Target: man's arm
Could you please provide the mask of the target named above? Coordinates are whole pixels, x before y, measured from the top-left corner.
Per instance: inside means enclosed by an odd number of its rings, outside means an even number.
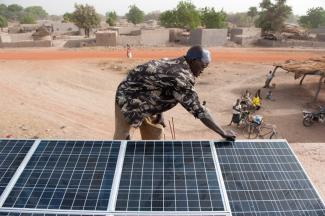
[[[224,130],[216,123],[208,112],[206,112],[206,117],[200,119],[202,123],[210,129],[214,131],[220,135],[222,137],[228,140],[234,140],[236,139],[236,135],[231,131],[226,131]]]
[[[235,140],[236,136],[235,135],[232,131],[225,131],[216,123],[215,122],[206,108],[200,104],[197,93],[192,89],[185,89],[185,90],[178,92],[174,92],[175,97],[187,111],[194,115],[195,117],[200,119],[202,123],[210,129],[214,131],[224,138],[230,140]]]

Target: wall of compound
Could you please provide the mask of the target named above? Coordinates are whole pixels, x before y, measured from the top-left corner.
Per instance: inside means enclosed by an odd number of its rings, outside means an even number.
[[[133,36],[119,35],[117,38],[117,45],[122,46],[126,46],[128,44],[132,46],[140,46],[141,44],[141,36]]]
[[[116,46],[117,44],[117,32],[99,32],[101,33],[96,33],[96,46]]]
[[[231,41],[243,46],[246,46],[251,45],[257,42],[261,35],[261,29],[259,28],[235,28],[230,30],[230,39]]]
[[[191,46],[192,45],[211,46],[220,46],[224,45],[227,41],[227,34],[228,30],[226,29],[197,29],[191,31],[189,42]]]
[[[10,38],[11,38],[11,42],[17,42],[28,41],[32,41],[33,39],[32,34],[34,33],[20,33],[18,34],[9,34]]]
[[[155,30],[141,30],[141,45],[148,46],[164,46],[168,44],[169,42],[169,30],[167,29],[157,29]]]

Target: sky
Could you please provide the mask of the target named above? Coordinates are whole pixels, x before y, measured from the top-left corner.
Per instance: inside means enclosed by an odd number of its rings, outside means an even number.
[[[24,7],[37,5],[43,7],[50,15],[61,15],[67,12],[73,12],[75,3],[84,4],[93,5],[98,13],[104,14],[108,11],[116,11],[118,15],[124,15],[128,10],[128,6],[134,4],[146,13],[159,10],[160,11],[170,10],[176,7],[179,1],[180,0],[0,0],[0,4],[2,3],[7,5],[14,4],[19,4]],[[252,6],[258,7],[261,0],[190,0],[197,8],[208,7],[213,7],[217,10],[223,9],[226,13],[237,12],[244,12],[248,11],[248,8]],[[287,0],[287,4],[291,6],[295,15],[305,15],[308,9],[314,7],[323,7],[325,10],[325,0]]]

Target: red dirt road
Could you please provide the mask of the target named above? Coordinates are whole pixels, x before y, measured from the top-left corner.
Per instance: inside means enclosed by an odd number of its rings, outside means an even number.
[[[318,57],[325,54],[325,50],[293,50],[287,49],[283,50],[277,49],[249,48],[211,48],[213,61],[228,62],[256,62],[267,63],[280,61],[284,61],[289,59],[302,60],[312,57]],[[50,48],[48,49],[43,48],[38,50],[29,50],[25,49],[19,50],[0,50],[0,60],[60,60],[79,59],[102,58],[122,59],[127,55],[124,49],[114,50],[110,49],[104,50],[92,50],[88,49],[70,50],[54,50]],[[147,48],[140,48],[131,50],[135,59],[157,59],[167,57],[175,57],[183,55],[186,51],[186,48],[153,48],[155,49]]]

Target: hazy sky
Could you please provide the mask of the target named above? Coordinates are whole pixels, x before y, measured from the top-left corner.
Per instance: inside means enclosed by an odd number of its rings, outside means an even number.
[[[21,5],[25,7],[35,5],[41,6],[50,14],[62,15],[66,12],[72,12],[74,8],[74,3],[80,3],[84,4],[86,3],[94,6],[99,13],[104,14],[108,11],[114,10],[120,15],[124,15],[128,10],[128,6],[134,4],[146,13],[157,10],[163,11],[175,8],[179,1],[180,0],[0,0],[0,3],[3,3],[7,5],[15,3]],[[191,1],[196,7],[201,8],[206,6],[210,7],[214,7],[218,10],[223,9],[227,12],[246,12],[250,6],[258,6],[262,0],[193,0]],[[287,0],[288,5],[292,7],[294,14],[300,15],[304,15],[309,8],[321,6],[325,9],[325,0]]]

